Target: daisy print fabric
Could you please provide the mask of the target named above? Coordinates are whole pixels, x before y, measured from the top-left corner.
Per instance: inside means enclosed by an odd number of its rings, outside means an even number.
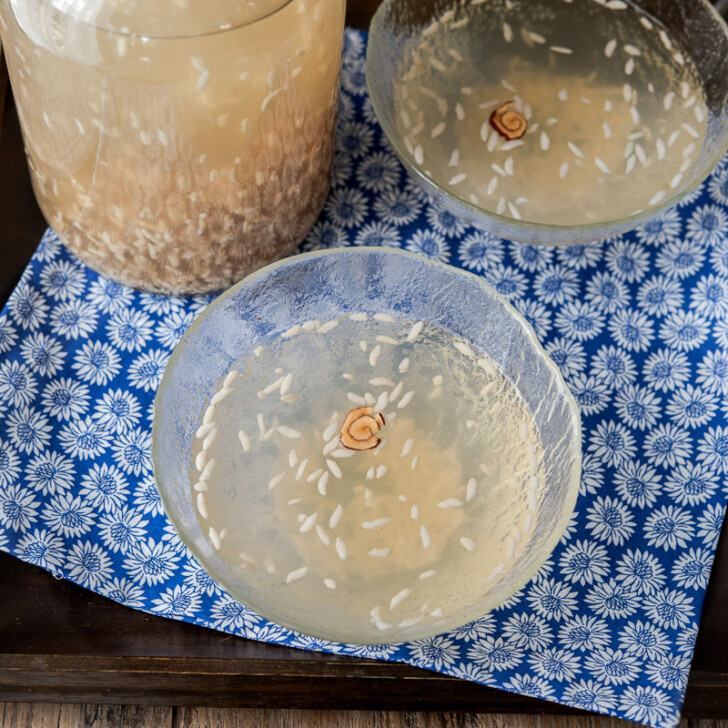
[[[381,133],[366,93],[363,66],[366,35],[347,30],[341,80],[342,88],[333,186],[324,211],[301,247],[305,250],[357,245],[398,247],[463,268],[483,277],[528,319],[580,404],[583,429],[583,469],[580,498],[565,535],[536,577],[503,606],[450,633],[405,644],[376,646],[338,644],[310,638],[266,621],[222,591],[185,549],[165,516],[152,476],[150,457],[151,404],[171,350],[210,299],[163,297],[140,293],[103,278],[77,261],[48,230],[0,318],[0,549],[130,607],[259,640],[301,648],[405,662],[503,689],[666,728],[678,723],[702,605],[725,509],[728,445],[728,161],[724,161],[700,188],[655,220],[629,234],[594,244],[561,248],[523,246],[498,239],[433,206],[407,176]]]

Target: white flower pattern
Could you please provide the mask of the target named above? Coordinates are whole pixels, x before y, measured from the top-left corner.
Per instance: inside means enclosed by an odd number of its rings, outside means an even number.
[[[476,229],[431,204],[404,171],[375,121],[363,73],[365,35],[347,30],[343,64],[340,123],[332,191],[324,211],[302,245],[303,250],[359,245],[388,245],[458,265],[484,278],[524,314],[581,403],[584,453],[580,500],[563,539],[536,577],[498,609],[450,633],[398,645],[341,645],[307,637],[268,622],[226,594],[184,548],[165,517],[150,468],[150,406],[172,348],[211,297],[180,298],[141,294],[102,277],[78,262],[48,230],[0,318],[0,548],[126,605],[251,638],[310,649],[407,662],[485,684],[667,728],[676,727],[703,597],[724,515],[728,469],[728,327],[728,164],[724,163],[696,193],[633,232],[601,242],[555,249],[514,244]]]

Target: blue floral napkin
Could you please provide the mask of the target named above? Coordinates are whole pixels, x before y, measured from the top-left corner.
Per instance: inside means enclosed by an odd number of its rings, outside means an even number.
[[[431,206],[401,168],[378,127],[365,89],[363,59],[366,35],[347,30],[342,73],[342,92],[334,186],[324,211],[303,245],[304,249],[352,245],[394,245],[474,271],[491,283],[527,317],[582,405],[584,461],[581,494],[568,531],[536,578],[502,607],[451,633],[394,646],[361,646],[330,643],[298,634],[264,620],[221,590],[187,552],[164,515],[150,470],[151,402],[171,350],[209,298],[172,298],[139,293],[103,278],[80,263],[48,231],[0,317],[0,548],[133,608],[259,640],[303,648],[405,662],[504,689],[667,728],[678,723],[698,622],[725,508],[728,451],[728,159],[701,188],[655,222],[627,235],[596,244],[557,249],[516,245],[463,225],[458,219]]]

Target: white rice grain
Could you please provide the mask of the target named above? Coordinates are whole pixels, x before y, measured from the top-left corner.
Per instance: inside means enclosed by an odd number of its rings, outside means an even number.
[[[305,518],[302,523],[299,529],[299,533],[306,533],[314,529],[318,515],[316,511]]]
[[[308,572],[308,568],[304,566],[290,572],[288,574],[284,583],[289,584],[298,580],[306,576]]]
[[[389,605],[390,611],[395,609],[399,604],[411,594],[411,590],[409,588],[405,588],[392,597]]]
[[[402,396],[397,405],[398,409],[402,409],[408,405],[412,400],[415,394],[414,390],[410,390]]]
[[[463,501],[459,499],[455,498],[448,498],[438,503],[438,507],[442,509],[459,508],[463,506]]]
[[[381,345],[376,345],[370,353],[369,358],[369,362],[370,366],[375,367],[381,354]]]
[[[336,528],[340,521],[343,515],[343,508],[341,504],[338,504],[332,514],[329,520],[329,528],[332,529]]]
[[[301,432],[293,428],[283,425],[278,427],[277,428],[277,432],[283,436],[290,439],[297,439],[301,437]]]
[[[473,540],[467,537],[460,537],[460,543],[467,551],[472,552],[475,550],[475,544]]]
[[[268,490],[272,490],[282,481],[286,474],[282,473],[277,475],[270,479],[268,483]]]
[[[330,537],[324,528],[319,524],[315,524],[315,531],[319,539],[325,546],[329,546],[331,541]]]
[[[385,517],[369,521],[365,521],[361,523],[361,527],[365,530],[374,530],[382,527],[390,523],[391,518]]]
[[[329,321],[324,323],[319,326],[316,332],[320,334],[325,334],[331,331],[338,326],[338,321],[334,320]]]
[[[333,460],[327,459],[326,462],[327,466],[331,472],[331,473],[335,478],[340,479],[342,478],[342,472],[339,465]]]
[[[196,498],[197,509],[200,514],[204,519],[208,520],[208,513],[206,505],[205,497],[203,492],[199,492]]]
[[[212,405],[216,405],[225,399],[229,395],[232,390],[223,386],[210,400]]]

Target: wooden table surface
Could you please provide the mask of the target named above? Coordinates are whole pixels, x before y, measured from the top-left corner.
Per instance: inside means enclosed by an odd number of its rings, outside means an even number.
[[[0,701],[57,701],[155,705],[273,707],[278,708],[412,710],[575,714],[579,712],[555,704],[499,691],[409,666],[307,652],[254,642],[129,609],[0,553]],[[23,155],[22,142],[4,65],[0,58],[0,251],[0,304],[9,295],[46,226],[33,197]],[[723,533],[707,597],[685,704],[685,718],[728,718],[728,574],[728,538]],[[32,725],[33,705],[0,706],[0,726]],[[377,0],[349,0],[347,23],[355,27],[366,27]],[[58,707],[56,718],[48,716],[53,725],[123,725],[127,722],[75,721]],[[502,726],[502,719],[485,721],[444,719],[436,725]],[[247,713],[248,718],[211,720],[210,725],[263,725]],[[373,725],[391,726],[410,725],[383,712]],[[175,725],[208,724],[181,711]],[[151,725],[173,725],[163,710]],[[566,718],[543,726],[571,725]]]

